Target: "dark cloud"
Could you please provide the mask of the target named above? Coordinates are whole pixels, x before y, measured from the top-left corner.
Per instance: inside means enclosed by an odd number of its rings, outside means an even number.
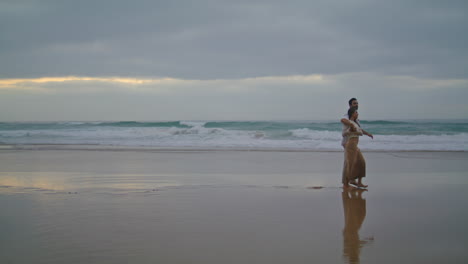
[[[196,79],[229,78],[298,74],[336,74],[350,72],[376,72],[382,74],[399,74],[435,78],[467,78],[468,44],[468,5],[466,1],[219,1],[212,0],[188,1],[93,1],[89,0],[71,1],[3,1],[0,5],[0,77],[7,78],[72,75],[101,76],[165,76]]]

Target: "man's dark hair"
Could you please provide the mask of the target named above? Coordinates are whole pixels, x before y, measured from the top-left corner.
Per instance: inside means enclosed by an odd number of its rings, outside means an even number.
[[[358,100],[355,98],[351,98],[348,102],[349,106],[351,106],[353,101]]]
[[[351,117],[357,110],[357,108],[355,107],[351,107],[350,109],[349,107],[348,114],[348,119],[351,119]]]

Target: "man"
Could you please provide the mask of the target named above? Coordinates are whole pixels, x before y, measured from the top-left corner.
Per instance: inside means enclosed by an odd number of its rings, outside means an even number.
[[[347,136],[346,138],[345,133],[348,129],[350,125],[349,119],[346,113],[341,120],[341,121],[343,125],[342,134],[342,144],[343,148],[345,147],[347,140]],[[355,107],[357,110],[359,105],[356,98],[352,98],[348,101],[349,107],[349,108],[354,107]],[[373,140],[373,135],[367,132],[363,129],[363,134],[368,136],[372,138]],[[357,122],[357,123],[360,127],[361,126],[358,119]]]
[[[341,119],[342,125],[343,123],[342,136],[342,145],[344,149],[348,140],[348,138],[345,134],[350,127],[351,125],[349,118],[347,114],[345,114],[345,116]],[[345,169],[347,165],[346,155],[345,153],[345,157],[343,167],[342,178],[343,188],[345,189],[349,187],[349,184],[346,179],[345,174]],[[349,108],[354,107],[358,110],[358,102],[356,98],[352,98],[348,101],[349,107]],[[362,130],[363,134],[368,136],[372,138],[373,140],[373,135],[367,132],[363,129]],[[356,122],[359,126],[360,127],[361,126],[358,119],[357,118]]]

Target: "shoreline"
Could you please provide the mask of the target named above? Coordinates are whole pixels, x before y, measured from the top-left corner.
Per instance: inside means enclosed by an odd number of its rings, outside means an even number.
[[[35,151],[44,150],[65,150],[70,151],[74,150],[91,151],[121,151],[154,152],[233,152],[292,152],[323,153],[336,153],[343,152],[343,150],[331,149],[305,149],[283,148],[255,148],[233,147],[166,147],[144,146],[130,146],[108,145],[86,144],[0,144],[0,151],[5,150],[37,150]],[[459,150],[380,150],[360,149],[364,152],[375,153],[419,153],[417,152],[426,153],[467,153],[467,151]]]

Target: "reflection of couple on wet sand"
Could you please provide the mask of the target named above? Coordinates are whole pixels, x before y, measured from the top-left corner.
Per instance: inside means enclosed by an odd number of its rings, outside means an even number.
[[[366,214],[366,200],[362,198],[362,193],[367,190],[348,188],[344,188],[342,194],[342,198],[344,213],[344,219],[345,225],[343,231],[343,255],[348,263],[359,263],[360,255],[360,250],[368,241],[364,240],[360,240],[359,234],[359,230],[364,221]]]

